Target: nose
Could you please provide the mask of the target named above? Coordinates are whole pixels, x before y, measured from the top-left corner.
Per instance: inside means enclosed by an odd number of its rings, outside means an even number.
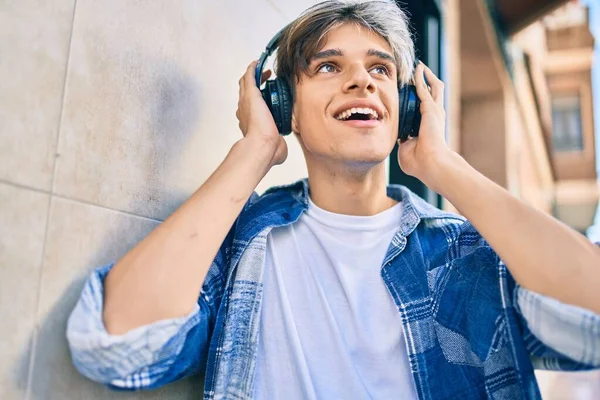
[[[344,92],[348,92],[355,91],[363,92],[374,93],[376,89],[375,84],[368,70],[364,66],[360,65],[357,65],[350,69],[348,73],[348,77],[344,85]]]

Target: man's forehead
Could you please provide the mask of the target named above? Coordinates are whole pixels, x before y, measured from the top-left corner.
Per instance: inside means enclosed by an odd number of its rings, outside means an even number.
[[[347,22],[333,27],[327,31],[323,37],[324,43],[326,45],[330,42],[351,38],[353,42],[357,40],[365,40],[378,43],[378,47],[383,46],[383,49],[389,49],[390,45],[386,39],[379,33],[371,28],[364,26],[359,23],[351,23]],[[331,43],[332,47],[338,47],[332,43]]]
[[[395,63],[396,61],[391,47],[388,41],[378,33],[371,29],[355,23],[344,23],[329,30],[323,37],[321,41],[322,45],[320,49],[310,58],[309,62],[315,59],[332,56],[345,56],[344,47],[357,44],[361,38],[369,42],[368,47],[365,52],[367,56],[376,56],[390,61]],[[337,51],[337,53],[332,53],[332,51]],[[360,38],[356,38],[357,34]],[[352,40],[348,41],[349,37]]]

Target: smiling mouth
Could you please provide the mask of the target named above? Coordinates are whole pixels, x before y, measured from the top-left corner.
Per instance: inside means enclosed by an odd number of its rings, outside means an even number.
[[[337,113],[334,117],[336,120],[342,123],[349,128],[372,129],[378,126],[383,119],[383,115],[375,109],[371,107],[351,107]]]
[[[373,128],[378,126],[381,122],[381,120],[377,119],[352,119],[340,120],[338,119],[337,121],[347,126],[347,127],[362,128]]]
[[[378,119],[373,117],[373,116],[365,114],[360,114],[356,113],[358,114],[353,114],[348,118],[341,121],[361,121],[376,120]]]
[[[355,120],[363,121],[372,120],[380,120],[379,114],[373,109],[369,107],[353,107],[341,112],[334,116],[338,120],[342,121]]]

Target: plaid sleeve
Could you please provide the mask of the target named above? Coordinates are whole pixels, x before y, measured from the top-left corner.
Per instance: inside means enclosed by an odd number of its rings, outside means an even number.
[[[524,339],[535,367],[540,369],[559,370],[582,370],[600,368],[600,315],[586,309],[566,304],[555,299],[536,293],[517,285],[515,292],[515,304],[525,322]]]
[[[102,321],[103,297],[103,281],[113,263],[94,271],[86,283],[78,302],[70,316],[67,325],[67,338],[73,362],[78,371],[86,377],[116,389],[134,390],[153,388],[194,373],[204,366],[207,346],[209,334],[209,309],[202,296],[192,312],[183,317],[163,320],[134,329],[122,335],[112,335],[107,332]]]
[[[67,325],[67,338],[73,363],[79,372],[90,379],[105,384],[114,389],[133,390],[157,388],[171,382],[205,370],[210,338],[212,333],[216,312],[224,293],[224,272],[228,265],[237,224],[236,220],[218,251],[214,260],[206,275],[197,304],[189,314],[178,318],[163,320],[134,329],[122,335],[111,335],[105,329],[102,318],[104,298],[104,280],[114,263],[95,270],[87,281],[76,306],[70,315]],[[254,191],[240,213],[246,212],[260,197]]]

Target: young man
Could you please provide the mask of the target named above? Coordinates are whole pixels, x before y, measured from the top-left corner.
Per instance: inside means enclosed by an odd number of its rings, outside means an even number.
[[[387,399],[394,398],[419,399],[539,398],[533,367],[573,370],[600,367],[600,249],[563,224],[517,200],[469,166],[444,140],[443,83],[421,63],[414,73],[422,117],[419,136],[400,144],[398,161],[403,169],[451,201],[466,218],[437,210],[401,186],[386,186],[384,163],[394,147],[398,133],[398,87],[412,79],[414,53],[405,14],[389,1],[370,1],[355,3],[333,0],[312,7],[285,29],[279,45],[277,75],[289,81],[294,97],[292,127],[306,157],[309,179],[256,196],[254,189],[271,167],[286,160],[287,148],[254,81],[255,62],[240,80],[238,117],[244,138],[237,142],[218,169],[186,203],[115,264],[93,272],[69,321],[67,333],[74,363],[82,374],[113,387],[129,389],[153,388],[201,371],[205,374],[205,399]]]

